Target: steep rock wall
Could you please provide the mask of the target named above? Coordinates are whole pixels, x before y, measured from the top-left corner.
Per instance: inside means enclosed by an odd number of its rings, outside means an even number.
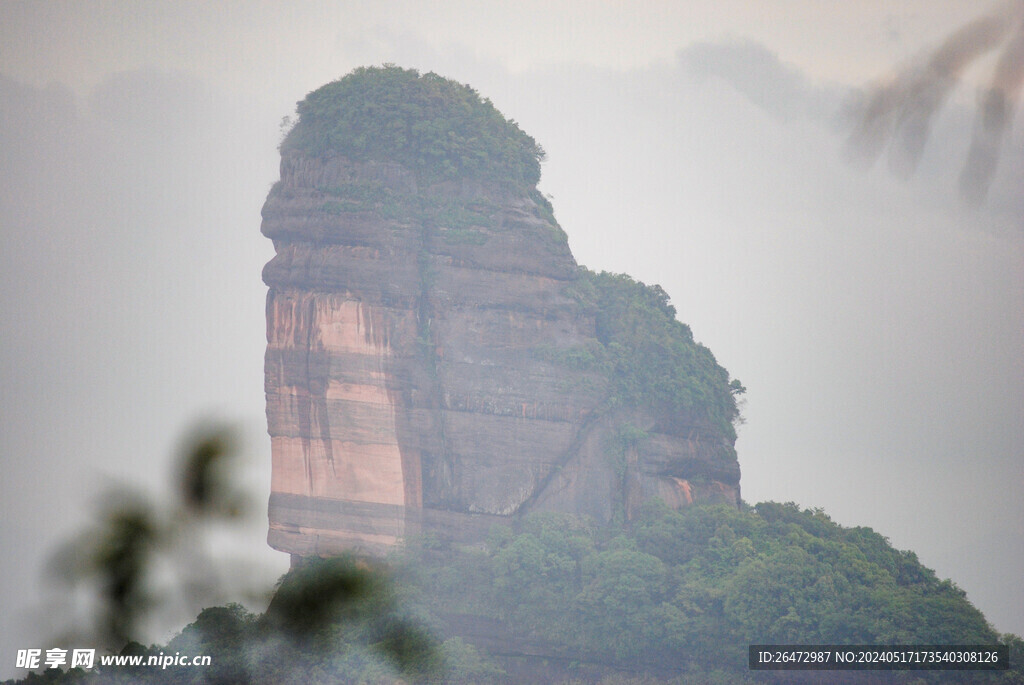
[[[739,502],[739,472],[729,435],[700,418],[679,416],[668,422],[641,409],[609,409],[607,375],[558,362],[557,352],[595,344],[595,317],[571,293],[579,272],[563,234],[536,193],[468,180],[424,185],[401,164],[375,161],[355,162],[338,155],[316,157],[285,149],[280,176],[263,209],[263,233],[274,241],[276,255],[264,268],[268,287],[266,377],[267,410],[273,462],[269,544],[298,556],[331,554],[351,547],[377,552],[424,528],[450,537],[474,539],[488,526],[534,510],[568,511],[610,521],[619,511],[628,518],[643,500],[658,496],[675,507],[698,501]],[[624,424],[635,429],[631,441],[621,439]]]

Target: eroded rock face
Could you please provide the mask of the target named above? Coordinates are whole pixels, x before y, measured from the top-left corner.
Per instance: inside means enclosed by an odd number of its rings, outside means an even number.
[[[675,508],[699,501],[739,502],[739,472],[729,434],[697,418],[657,419],[640,409],[609,409],[606,375],[558,362],[558,352],[596,343],[595,318],[572,294],[579,271],[562,232],[534,191],[512,191],[472,180],[421,187],[415,175],[395,162],[354,162],[338,155],[323,159],[286,149],[280,176],[263,209],[263,233],[274,241],[276,255],[263,270],[268,287],[266,375],[267,412],[273,459],[269,544],[299,556],[332,554],[351,547],[377,552],[424,528],[456,538],[477,539],[488,526],[536,510],[566,511],[609,521],[619,512],[629,518],[643,500],[658,496]]]

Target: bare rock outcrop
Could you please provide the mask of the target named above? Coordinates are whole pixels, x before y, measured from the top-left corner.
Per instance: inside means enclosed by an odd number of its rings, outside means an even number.
[[[276,254],[262,273],[268,287],[265,383],[273,465],[269,543],[296,556],[329,555],[351,547],[376,553],[423,529],[456,539],[478,540],[491,525],[534,511],[551,510],[587,515],[604,522],[631,516],[642,501],[658,496],[675,508],[702,501],[739,502],[739,475],[730,416],[717,420],[696,401],[680,412],[624,396],[613,355],[623,352],[603,332],[589,272],[577,266],[549,205],[530,182],[507,183],[486,173],[428,174],[408,161],[283,144],[280,177],[264,205],[262,233],[274,241]],[[725,370],[701,357],[700,361],[728,385]]]

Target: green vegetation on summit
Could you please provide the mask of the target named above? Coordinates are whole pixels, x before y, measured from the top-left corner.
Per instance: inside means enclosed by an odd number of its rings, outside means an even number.
[[[293,149],[315,156],[339,154],[358,161],[374,160],[400,162],[418,174],[421,180],[427,183],[472,177],[527,188],[533,187],[540,178],[540,162],[545,154],[539,145],[472,88],[431,73],[421,75],[415,70],[386,65],[382,67],[363,67],[310,93],[297,107],[298,121],[281,144],[282,151]]]

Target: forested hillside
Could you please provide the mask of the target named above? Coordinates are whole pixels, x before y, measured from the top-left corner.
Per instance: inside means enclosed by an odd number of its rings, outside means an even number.
[[[996,633],[953,583],[938,578],[911,553],[894,549],[883,536],[867,528],[844,528],[820,512],[768,501],[753,507],[695,506],[677,513],[655,500],[627,527],[610,528],[567,515],[541,514],[528,517],[516,530],[495,527],[484,546],[458,547],[427,538],[415,540],[384,562],[345,557],[309,563],[285,576],[267,613],[257,616],[236,605],[207,609],[167,645],[129,645],[125,654],[211,654],[210,668],[117,668],[98,673],[52,671],[20,682],[99,683],[320,683],[351,682],[514,683],[520,682],[689,683],[794,682],[800,672],[749,672],[746,647],[753,643],[874,644],[1009,644],[1013,669],[999,673],[923,671],[871,673],[872,682],[925,683],[1024,683],[1024,640]],[[810,682],[867,682],[863,673],[818,672]]]

